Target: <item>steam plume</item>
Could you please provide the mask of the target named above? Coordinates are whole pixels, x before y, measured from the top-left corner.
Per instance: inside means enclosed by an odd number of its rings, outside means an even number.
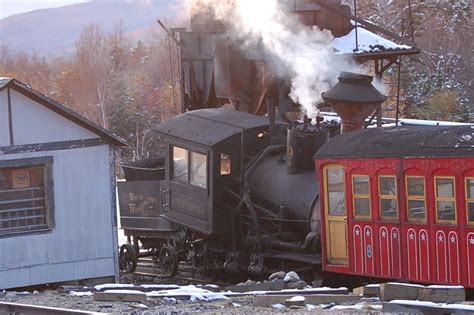
[[[298,22],[296,15],[290,13],[282,6],[278,0],[233,0],[229,1],[215,0],[189,0],[192,11],[204,9],[212,10],[216,18],[228,23],[236,40],[243,43],[243,49],[251,47],[262,47],[264,52],[279,70],[285,71],[285,77],[289,77],[291,81],[291,91],[290,96],[292,100],[300,104],[307,115],[313,118],[317,113],[316,104],[321,101],[321,93],[327,90],[336,80],[340,70],[350,71],[354,66],[340,56],[336,56],[331,45],[333,38],[330,32],[326,30],[322,31],[316,27],[311,28]]]

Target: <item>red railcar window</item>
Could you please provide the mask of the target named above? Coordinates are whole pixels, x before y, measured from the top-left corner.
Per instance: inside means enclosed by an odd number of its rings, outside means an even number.
[[[474,224],[474,178],[467,178],[466,181],[466,192],[467,212],[467,219],[469,224]]]
[[[435,177],[436,208],[437,218],[437,222],[444,223],[456,223],[456,214],[455,191],[455,183],[453,177]]]
[[[407,176],[406,178],[407,200],[408,220],[412,222],[426,222],[426,202],[425,185],[425,181],[424,177],[420,176]]]
[[[379,176],[379,187],[380,209],[380,215],[382,219],[398,219],[398,197],[396,180],[396,176]]]
[[[327,188],[327,193],[328,211],[330,215],[342,215],[346,213],[345,201],[344,178],[344,172],[342,168],[326,168]]]
[[[354,216],[362,218],[371,218],[370,195],[369,180],[369,176],[363,175],[354,175],[352,178],[353,200]]]

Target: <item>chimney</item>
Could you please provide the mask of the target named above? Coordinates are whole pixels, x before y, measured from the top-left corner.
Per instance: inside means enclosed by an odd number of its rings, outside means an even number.
[[[341,118],[341,133],[345,133],[362,129],[366,118],[378,108],[387,98],[382,94],[371,84],[373,77],[349,72],[340,72],[339,81],[336,85],[326,92],[322,93],[323,98],[337,113]]]

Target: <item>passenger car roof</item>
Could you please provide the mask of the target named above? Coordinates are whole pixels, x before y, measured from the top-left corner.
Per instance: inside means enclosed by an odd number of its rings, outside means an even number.
[[[315,155],[315,159],[364,158],[391,157],[437,157],[474,156],[474,126],[407,126],[403,127],[379,128],[366,129],[335,136],[322,146]]]
[[[216,108],[204,109],[190,111],[170,119],[157,126],[154,131],[167,135],[183,139],[200,144],[208,146],[213,146],[235,134],[255,128],[264,126],[268,126],[269,122],[267,118],[233,110]]]

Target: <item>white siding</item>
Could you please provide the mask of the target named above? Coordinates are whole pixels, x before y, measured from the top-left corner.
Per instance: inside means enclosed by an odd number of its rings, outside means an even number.
[[[116,250],[113,237],[110,171],[109,153],[111,149],[108,145],[101,146],[57,151],[6,155],[0,155],[0,160],[26,158],[44,156],[53,156],[54,199],[55,207],[54,211],[55,227],[51,232],[7,237],[0,237],[0,288],[16,287],[43,283],[109,276],[114,276],[114,254]]]
[[[10,144],[9,136],[8,107],[7,89],[4,89],[4,90],[0,92],[0,147],[9,146]]]
[[[54,112],[16,91],[11,90],[12,117],[13,125],[14,145],[19,145],[41,143],[98,138],[98,135],[82,127]]]

